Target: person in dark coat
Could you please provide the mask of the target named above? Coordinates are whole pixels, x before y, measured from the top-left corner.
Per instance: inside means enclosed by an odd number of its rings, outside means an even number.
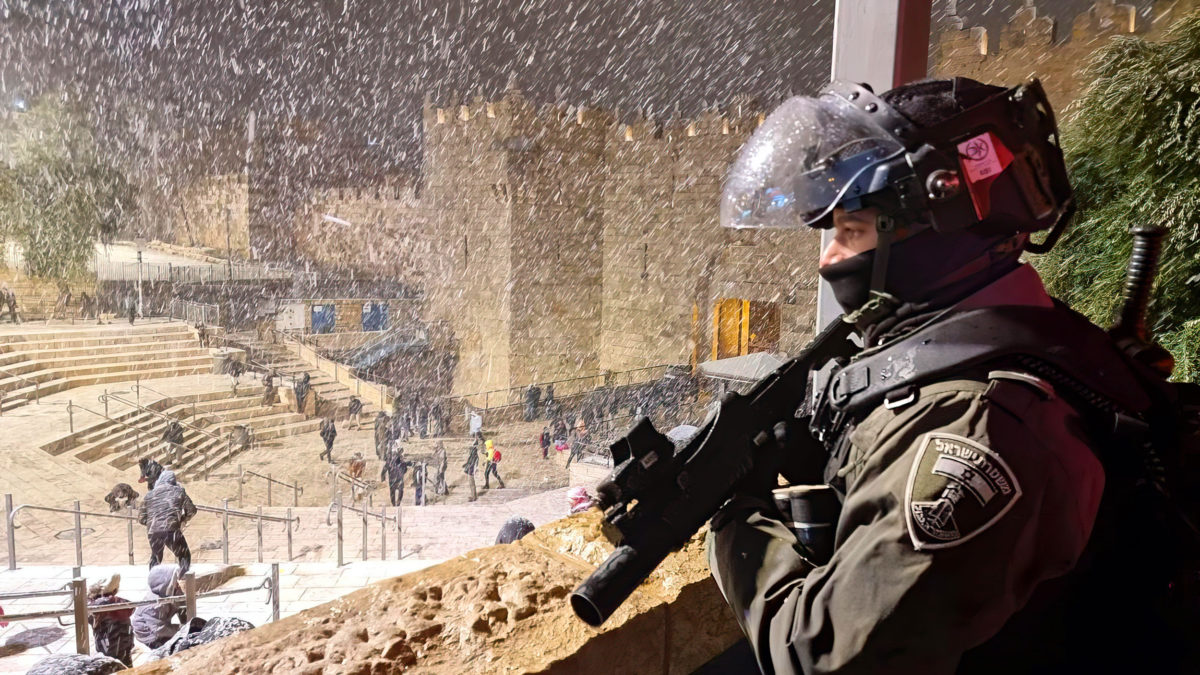
[[[140,476],[138,483],[147,483],[147,490],[153,490],[157,481],[165,469],[159,462],[147,457],[139,459]]]
[[[546,386],[543,408],[545,412],[546,419],[551,419],[557,415],[557,407],[555,399],[554,384],[551,383]]]
[[[324,442],[325,448],[323,452],[319,455],[319,459],[326,457],[329,463],[333,464],[332,451],[333,444],[337,434],[336,426],[332,417],[327,417],[321,422],[320,436]]]
[[[109,506],[110,512],[117,513],[131,506],[136,508],[139,495],[131,486],[125,483],[118,483],[114,487],[103,499]]]
[[[446,473],[448,466],[447,452],[442,441],[438,441],[435,447],[434,456],[434,491],[437,496],[444,496],[448,494],[448,488],[446,480]]]
[[[414,417],[416,425],[416,430],[419,437],[423,439],[427,437],[429,431],[428,426],[429,422],[428,409],[418,398],[414,404]]]
[[[162,561],[164,547],[172,551],[177,557],[181,574],[189,570],[191,558],[188,544],[182,532],[182,527],[198,512],[184,489],[176,483],[175,473],[166,469],[159,477],[154,487],[143,498],[138,517],[138,522],[146,526],[151,551],[149,561],[151,570]]]
[[[503,524],[497,536],[495,544],[509,544],[519,540],[533,531],[535,527],[533,523],[527,519],[519,516],[512,516]]]
[[[425,485],[427,474],[427,465],[425,461],[416,461],[411,464],[413,471],[412,481],[414,489],[414,504],[420,506],[425,504]]]
[[[466,461],[463,466],[464,473],[468,476],[470,492],[470,496],[468,501],[473,502],[477,500],[477,489],[475,475],[477,470],[480,452],[478,439],[475,439],[469,449]]]
[[[232,395],[236,397],[238,388],[240,383],[240,379],[245,372],[245,364],[241,361],[237,359],[232,359],[229,364],[228,374],[230,378]]]
[[[383,459],[386,453],[390,439],[390,421],[387,415],[383,411],[379,411],[376,416],[374,423],[374,431],[375,451],[378,459]]]
[[[542,453],[544,459],[548,459],[548,452],[552,441],[551,434],[548,427],[544,426],[539,438],[539,443]]]
[[[88,622],[93,631],[96,649],[100,653],[120,661],[128,667],[132,667],[132,649],[134,645],[134,636],[131,619],[134,610],[132,608],[105,612],[88,613]],[[88,608],[98,608],[107,605],[129,602],[118,596],[120,574],[115,574],[110,578],[93,583],[88,590]]]
[[[268,371],[264,376],[262,381],[265,388],[261,404],[262,406],[267,407],[274,405],[277,400],[277,394],[276,375],[274,371]]]
[[[296,381],[293,387],[296,399],[297,411],[299,413],[304,414],[308,395],[311,390],[311,378],[309,373],[305,372],[300,379]]]
[[[389,486],[389,498],[392,506],[398,506],[402,503],[404,487],[404,479],[410,463],[404,460],[403,452],[390,451],[385,459],[380,476],[380,480],[386,480]]]
[[[130,325],[134,324],[137,311],[137,301],[134,292],[131,290],[127,292],[125,299],[125,307]]]
[[[360,423],[360,419],[363,407],[362,401],[356,396],[352,396],[349,401],[348,406],[348,412],[350,419],[351,428],[358,430]]]
[[[182,455],[185,450],[184,441],[184,436],[185,432],[181,423],[177,420],[172,420],[168,425],[161,438],[162,442],[167,445],[167,452],[168,458],[172,458],[173,463],[178,464]]]
[[[525,392],[524,421],[529,422],[534,420],[537,416],[541,393],[541,389],[534,384],[530,384],[527,388]]]

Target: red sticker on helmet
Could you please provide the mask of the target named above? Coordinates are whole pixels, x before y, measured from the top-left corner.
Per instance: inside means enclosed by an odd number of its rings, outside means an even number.
[[[990,132],[985,132],[958,144],[957,148],[963,172],[977,215],[981,220],[990,213],[990,188],[993,181],[1011,164],[1013,156],[1003,143]]]

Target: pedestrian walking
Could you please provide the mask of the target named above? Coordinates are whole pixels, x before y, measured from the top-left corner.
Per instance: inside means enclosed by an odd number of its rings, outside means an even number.
[[[539,443],[542,453],[543,459],[548,459],[548,454],[552,439],[548,426],[544,426],[539,438]]]
[[[177,483],[174,471],[164,470],[154,486],[143,498],[137,521],[146,526],[151,550],[149,564],[151,570],[162,561],[164,547],[169,549],[177,558],[181,572],[186,572],[190,566],[191,554],[181,528],[196,514],[196,508],[184,489]]]
[[[498,483],[501,489],[505,488],[505,484],[498,472],[498,465],[501,460],[501,454],[499,450],[495,448],[491,440],[485,441],[485,451],[487,462],[484,475],[485,489],[490,489],[490,477],[494,476]]]
[[[209,336],[207,326],[202,322],[198,322],[196,330],[201,349],[207,349],[209,346]]]
[[[429,409],[428,413],[430,428],[430,434],[435,437],[441,437],[447,434],[448,430],[443,421],[442,405],[439,399],[435,399]]]
[[[414,404],[414,416],[416,427],[416,431],[419,437],[423,439],[427,437],[429,431],[428,426],[429,422],[428,407],[424,405],[422,401],[418,398]]]
[[[463,471],[468,477],[470,493],[469,501],[474,502],[477,498],[477,489],[475,475],[477,469],[479,457],[479,445],[478,440],[474,440],[469,449],[467,458],[463,466]]]
[[[138,311],[136,297],[133,290],[131,289],[126,293],[125,300],[125,309],[130,325],[133,325]]]
[[[263,384],[265,388],[261,404],[264,408],[272,406],[276,403],[278,394],[277,392],[276,375],[274,371],[268,371],[263,378]]]
[[[566,463],[566,468],[570,467],[571,463],[581,457],[587,444],[588,435],[585,429],[575,433],[570,443],[571,451]]]
[[[140,476],[138,482],[147,484],[147,491],[153,490],[164,469],[162,465],[156,461],[148,457],[142,457],[139,461]]]
[[[363,476],[365,472],[366,463],[361,452],[355,452],[347,467],[346,474],[352,479],[351,486],[352,503],[357,503],[361,498],[363,494],[359,487],[362,483]]]
[[[297,412],[301,414],[305,414],[305,406],[309,392],[311,391],[310,374],[306,371],[299,380],[295,381],[293,388],[295,395],[297,408]]]
[[[131,654],[134,643],[134,635],[131,620],[134,610],[129,608],[113,611],[88,613],[88,623],[92,628],[97,652],[122,662],[127,667],[133,667]],[[88,587],[88,609],[94,609],[114,604],[120,604],[129,602],[117,595],[121,578],[119,574],[113,574],[110,578],[99,580]]]
[[[379,479],[387,481],[389,488],[389,499],[392,506],[400,506],[403,500],[404,480],[409,464],[404,458],[402,451],[389,451],[384,461],[383,467]]]
[[[555,400],[554,383],[549,383],[546,387],[543,407],[546,419],[553,419],[558,413],[558,407]]]
[[[352,396],[349,401],[348,406],[348,412],[350,419],[349,425],[355,430],[359,429],[361,415],[363,407],[362,401],[356,396]]]
[[[383,459],[387,450],[390,439],[390,430],[391,426],[390,421],[386,413],[379,411],[376,416],[374,423],[374,431],[375,451],[378,459]]]
[[[332,447],[337,434],[335,423],[333,417],[327,417],[322,420],[320,431],[320,436],[324,442],[325,450],[319,455],[319,459],[326,458],[330,464],[334,463],[332,456]]]
[[[524,421],[529,422],[534,420],[537,416],[541,393],[541,389],[534,384],[530,383],[525,392]]]
[[[184,428],[178,420],[172,420],[168,425],[161,438],[162,442],[166,445],[166,455],[172,459],[172,463],[178,464],[183,453],[186,449],[184,444],[185,440],[185,433]]]
[[[412,463],[413,475],[412,479],[414,490],[414,504],[418,506],[425,505],[425,486],[427,475],[427,463],[424,461],[416,461]]]
[[[228,374],[231,384],[232,395],[236,397],[241,377],[245,371],[245,365],[241,360],[235,359],[230,359]]]
[[[443,442],[439,441],[436,444],[434,454],[434,491],[436,496],[443,496],[448,495],[448,488],[446,480],[446,473],[448,466],[448,457]]]

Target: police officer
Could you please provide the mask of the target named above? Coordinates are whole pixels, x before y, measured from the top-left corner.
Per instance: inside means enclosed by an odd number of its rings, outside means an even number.
[[[1008,90],[960,78],[908,84],[878,96],[864,86],[834,83],[820,98],[796,97],[784,102],[751,137],[731,171],[722,200],[722,223],[736,228],[803,226],[834,229],[833,241],[821,252],[819,268],[866,348],[815,379],[812,434],[785,433],[792,449],[781,457],[819,456],[822,462],[783,475],[831,485],[841,499],[832,552],[823,556],[800,544],[769,495],[781,467],[769,465],[750,477],[710,523],[709,564],[764,673],[1167,672],[1175,656],[1154,639],[1169,633],[1150,603],[1166,587],[1152,559],[1151,518],[1132,528],[1124,499],[1133,478],[1110,468],[1109,449],[1120,445],[1077,391],[1092,391],[1131,409],[1144,406],[1108,336],[1048,296],[1035,270],[1020,261],[1024,251],[1045,251],[1029,235],[1049,229],[1050,246],[1066,224],[1072,203],[1052,112],[1037,81]],[[1052,330],[1095,349],[1041,355],[1029,344]],[[1011,349],[978,346],[1010,340],[1026,342]]]

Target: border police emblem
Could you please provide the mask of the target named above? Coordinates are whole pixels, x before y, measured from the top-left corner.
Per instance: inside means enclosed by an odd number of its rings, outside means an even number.
[[[917,550],[949,548],[969,540],[985,531],[1005,514],[1021,496],[1021,489],[1012,471],[1000,456],[977,442],[949,433],[931,433],[926,435],[914,461],[906,486],[905,503],[907,527],[914,546]]]

